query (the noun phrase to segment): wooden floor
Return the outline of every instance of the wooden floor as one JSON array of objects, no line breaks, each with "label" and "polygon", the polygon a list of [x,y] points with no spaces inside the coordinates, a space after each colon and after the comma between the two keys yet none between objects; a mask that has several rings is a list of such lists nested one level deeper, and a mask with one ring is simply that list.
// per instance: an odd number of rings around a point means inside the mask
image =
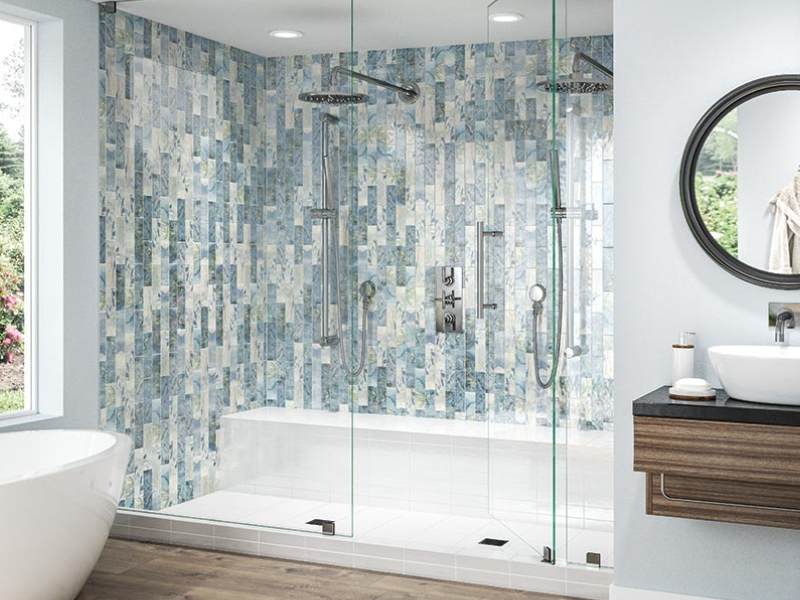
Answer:
[{"label": "wooden floor", "polygon": [[374,600],[569,600],[563,597],[469,585],[265,558],[250,557],[116,540],[110,540],[90,580],[76,600]]}]

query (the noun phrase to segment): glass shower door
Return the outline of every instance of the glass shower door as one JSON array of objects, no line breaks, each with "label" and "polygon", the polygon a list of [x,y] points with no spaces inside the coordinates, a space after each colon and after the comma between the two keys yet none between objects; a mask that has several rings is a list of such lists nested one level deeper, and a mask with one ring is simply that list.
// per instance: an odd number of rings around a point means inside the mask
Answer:
[{"label": "glass shower door", "polygon": [[[555,562],[558,545],[555,524],[555,386],[545,388],[537,384],[536,370],[547,380],[555,352],[553,343],[555,290],[553,206],[555,194],[551,166],[555,127],[554,92],[540,89],[537,84],[552,77],[554,5],[551,0],[497,0],[488,6],[488,40],[486,46],[486,183],[485,230],[503,232],[499,237],[476,236],[476,255],[483,260],[477,266],[484,271],[483,284],[486,296],[484,318],[476,321],[478,356],[484,360],[488,442],[488,509],[508,552],[539,562]],[[547,295],[535,317],[529,290],[539,284]],[[534,353],[534,335],[539,348]]]},{"label": "glass shower door", "polygon": [[[557,125],[563,204],[566,210],[563,221],[564,279],[563,352],[556,423],[558,444],[557,519],[563,524],[565,544],[560,556],[571,564],[613,567],[613,184],[613,87],[613,49],[610,22],[596,24],[592,35],[577,37],[569,35],[569,20],[559,18],[558,75],[564,81],[579,82],[564,87],[558,98],[559,118]],[[589,81],[596,85],[580,85]]]}]

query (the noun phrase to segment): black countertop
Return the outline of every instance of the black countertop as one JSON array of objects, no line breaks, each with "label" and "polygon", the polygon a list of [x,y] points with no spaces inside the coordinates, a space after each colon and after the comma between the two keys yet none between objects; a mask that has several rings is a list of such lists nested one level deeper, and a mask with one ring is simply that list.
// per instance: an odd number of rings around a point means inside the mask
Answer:
[{"label": "black countertop", "polygon": [[673,400],[669,398],[669,386],[663,386],[634,401],[633,406],[633,415],[638,416],[745,423],[784,426],[800,426],[800,406],[775,405],[749,402],[732,399],[722,390],[717,390],[717,399],[713,401],[689,401]]}]

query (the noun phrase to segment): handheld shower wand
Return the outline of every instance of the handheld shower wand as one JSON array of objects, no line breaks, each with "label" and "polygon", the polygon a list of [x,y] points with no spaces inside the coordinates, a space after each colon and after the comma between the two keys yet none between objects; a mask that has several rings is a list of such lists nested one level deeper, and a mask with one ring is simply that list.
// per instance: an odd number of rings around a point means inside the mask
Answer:
[{"label": "handheld shower wand", "polygon": [[561,344],[563,320],[564,316],[563,311],[564,282],[563,267],[562,222],[567,215],[562,203],[560,180],[559,157],[558,151],[554,149],[551,154],[551,171],[553,179],[554,205],[552,214],[555,228],[556,256],[556,284],[557,288],[556,307],[557,312],[554,318],[556,329],[553,362],[549,375],[544,379],[540,373],[539,362],[538,321],[544,311],[543,306],[547,296],[546,289],[540,284],[533,285],[529,291],[529,297],[533,304],[533,334],[534,370],[537,383],[543,390],[551,387],[556,378],[561,356]]}]

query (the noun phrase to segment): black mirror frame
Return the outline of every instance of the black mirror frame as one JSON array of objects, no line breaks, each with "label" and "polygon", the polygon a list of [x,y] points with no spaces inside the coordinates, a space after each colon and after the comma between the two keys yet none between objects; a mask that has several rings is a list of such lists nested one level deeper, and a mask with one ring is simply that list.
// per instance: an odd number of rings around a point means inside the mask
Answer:
[{"label": "black mirror frame", "polygon": [[758,79],[747,83],[731,91],[714,104],[705,114],[691,133],[684,152],[680,172],[680,190],[683,211],[693,235],[704,250],[716,263],[733,275],[747,282],[764,287],[789,290],[800,289],[800,274],[779,274],[755,268],[732,256],[713,238],[704,223],[697,202],[694,179],[699,157],[706,140],[718,123],[731,111],[749,100],[769,93],[781,91],[800,91],[800,75],[792,74],[785,74]]}]

